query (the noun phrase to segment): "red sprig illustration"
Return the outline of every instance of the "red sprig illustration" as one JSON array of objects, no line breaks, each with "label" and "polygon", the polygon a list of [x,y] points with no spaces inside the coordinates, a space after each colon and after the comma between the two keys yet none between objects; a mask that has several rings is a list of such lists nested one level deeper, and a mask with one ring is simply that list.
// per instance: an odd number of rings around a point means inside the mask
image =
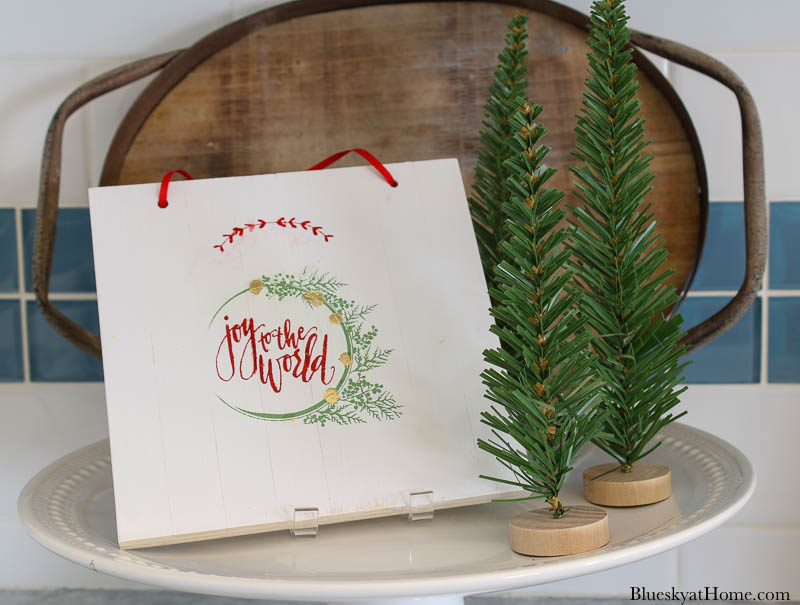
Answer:
[{"label": "red sprig illustration", "polygon": [[243,227],[234,227],[229,234],[223,234],[223,239],[221,243],[212,247],[224,253],[226,244],[234,244],[235,238],[244,236],[246,232],[253,232],[257,229],[262,230],[268,225],[275,225],[285,229],[296,229],[300,228],[305,231],[310,230],[313,236],[322,236],[326,244],[333,235],[324,233],[322,226],[312,226],[310,220],[305,220],[298,223],[296,217],[292,217],[288,219],[285,217],[281,217],[274,221],[267,221],[263,219],[257,219],[257,221],[252,223],[245,223]]}]

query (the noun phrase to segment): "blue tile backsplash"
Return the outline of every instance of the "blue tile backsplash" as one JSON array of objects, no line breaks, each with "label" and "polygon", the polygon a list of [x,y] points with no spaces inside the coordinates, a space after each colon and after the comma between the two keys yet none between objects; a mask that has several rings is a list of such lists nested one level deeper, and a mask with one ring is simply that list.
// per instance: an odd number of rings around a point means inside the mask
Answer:
[{"label": "blue tile backsplash", "polygon": [[1,300],[0,305],[0,346],[0,381],[23,381],[23,361],[20,302],[15,300]]},{"label": "blue tile backsplash", "polygon": [[710,204],[706,240],[700,265],[692,286],[692,290],[737,290],[742,283],[745,271],[744,214],[742,202],[715,202]]},{"label": "blue tile backsplash", "polygon": [[[759,297],[739,322],[716,339],[690,354],[687,359],[693,362],[685,369],[686,383],[691,384],[724,383],[754,383],[760,381],[761,321],[761,301]],[[687,298],[681,307],[680,312],[684,319],[684,329],[687,330],[713,314],[723,307],[730,299],[723,297],[702,297],[700,298]]]},{"label": "blue tile backsplash", "polygon": [[[88,208],[64,208],[59,210],[58,223],[50,288],[51,292],[95,292],[95,284],[89,212]],[[25,268],[26,291],[33,292],[31,271],[34,229],[36,214],[36,209],[23,209],[22,214],[23,244]]]},{"label": "blue tile backsplash", "polygon": [[[59,381],[103,381],[102,363],[90,355],[78,349],[55,331],[40,312],[35,302],[29,301],[27,305],[27,318],[31,380],[48,382]],[[68,317],[89,330],[99,333],[99,326],[96,301],[58,301],[54,305]]]},{"label": "blue tile backsplash", "polygon": [[[36,210],[21,209],[22,233],[16,234],[15,209],[0,209],[0,295],[5,296],[0,301],[0,381],[23,381],[25,372],[21,305],[25,305],[30,380],[48,382],[103,381],[102,363],[77,349],[52,329],[44,319],[30,295],[21,293],[16,238],[21,238],[23,249],[23,278],[26,292],[31,293],[31,258]],[[708,232],[703,257],[693,287],[694,296],[687,298],[681,308],[686,330],[727,304],[728,297],[702,295],[704,291],[737,290],[745,273],[743,207],[741,202],[715,202],[710,204]],[[69,317],[93,331],[98,332],[97,302],[85,296],[96,292],[88,208],[60,208],[51,286],[51,292],[67,293],[54,304]],[[760,297],[740,322],[714,341],[688,356],[693,363],[685,370],[687,384],[733,383],[758,383],[761,379],[761,349],[762,301]],[[769,298],[767,372],[769,382],[800,383],[800,338],[796,338],[800,324],[800,297],[774,297]],[[770,287],[774,289],[800,289],[800,209],[800,202],[771,203]]]},{"label": "blue tile backsplash", "polygon": [[769,273],[770,289],[800,289],[800,243],[800,202],[771,203],[770,220],[770,236]]},{"label": "blue tile backsplash", "polygon": [[768,356],[768,378],[769,382],[786,383],[800,383],[800,335],[796,326],[800,326],[800,297],[782,297],[769,299],[769,333]]},{"label": "blue tile backsplash", "polygon": [[18,269],[17,246],[15,218],[15,213],[14,209],[0,209],[0,292],[17,292],[19,287],[18,280]]}]

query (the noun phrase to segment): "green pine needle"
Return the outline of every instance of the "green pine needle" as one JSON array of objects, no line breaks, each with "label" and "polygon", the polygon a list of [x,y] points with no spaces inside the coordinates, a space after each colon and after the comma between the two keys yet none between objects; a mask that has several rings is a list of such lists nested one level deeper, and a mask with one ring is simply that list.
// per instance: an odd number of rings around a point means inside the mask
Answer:
[{"label": "green pine needle", "polygon": [[543,109],[520,96],[515,101],[508,125],[512,134],[508,137],[503,168],[507,175],[501,211],[505,217],[491,293],[494,304],[491,312],[497,323],[491,329],[499,338],[501,346],[483,353],[491,367],[482,372],[487,398],[496,405],[482,415],[482,422],[492,428],[494,439],[478,441],[478,446],[498,459],[514,476],[513,480],[488,477],[499,482],[518,487],[551,503],[555,518],[567,512],[557,499],[575,454],[591,439],[601,434],[603,419],[596,406],[601,383],[596,377],[601,372],[592,356],[587,353],[592,336],[578,309],[583,294],[573,286],[573,270],[568,267],[569,250],[564,246],[570,232],[561,225],[566,213],[561,207],[565,194],[544,186],[555,172],[542,163],[550,149],[539,143],[547,130],[535,121]]},{"label": "green pine needle", "polygon": [[527,16],[517,15],[508,24],[509,32],[505,40],[505,47],[498,57],[499,64],[489,91],[489,99],[484,109],[484,120],[478,148],[474,182],[469,200],[469,205],[487,283],[491,290],[494,286],[494,267],[500,262],[502,255],[498,247],[503,235],[503,226],[506,219],[501,205],[508,199],[508,193],[503,184],[510,174],[503,162],[509,157],[507,144],[512,132],[509,120],[514,110],[513,101],[527,90],[528,83],[525,78],[527,70],[526,61]]},{"label": "green pine needle", "polygon": [[575,229],[569,244],[573,257],[570,262],[586,294],[581,305],[582,316],[596,335],[591,346],[606,380],[602,395],[606,422],[603,436],[593,440],[625,469],[649,453],[656,446],[648,446],[661,428],[681,416],[669,413],[678,404],[684,364],[680,361],[686,350],[679,342],[683,336],[681,316],[668,317],[668,311],[677,301],[676,289],[665,282],[672,272],[665,267],[667,255],[648,204],[644,201],[653,181],[641,113],[635,67],[630,55],[628,20],[622,0],[596,0],[591,10],[589,44],[589,70],[582,110],[578,116],[576,157],[580,163],[571,170],[576,180],[574,193],[583,206],[572,208],[570,220]]}]

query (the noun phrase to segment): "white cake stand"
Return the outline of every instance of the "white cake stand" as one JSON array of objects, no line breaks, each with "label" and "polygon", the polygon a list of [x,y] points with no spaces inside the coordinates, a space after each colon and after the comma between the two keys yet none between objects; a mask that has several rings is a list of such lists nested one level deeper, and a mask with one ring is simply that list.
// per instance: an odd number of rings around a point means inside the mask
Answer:
[{"label": "white cake stand", "polygon": [[[626,564],[669,550],[714,529],[739,510],[752,494],[756,482],[753,467],[740,451],[708,433],[676,423],[662,433],[663,443],[650,460],[668,465],[672,470],[674,496],[656,505],[624,509],[608,509],[611,543],[599,550],[571,557],[533,558],[515,554],[509,548],[508,521],[514,514],[541,505],[537,502],[497,503],[436,512],[434,520],[414,522],[398,517],[321,527],[317,538],[296,537],[284,532],[132,551],[119,551],[116,536],[108,441],[100,442],[72,453],[40,472],[28,484],[19,497],[19,515],[32,537],[48,549],[80,565],[102,573],[175,590],[244,598],[334,601],[392,599],[439,595],[453,601],[464,595],[523,587],[579,576]],[[561,498],[568,504],[584,504],[580,482],[582,468],[608,460],[595,449],[581,459]]]}]

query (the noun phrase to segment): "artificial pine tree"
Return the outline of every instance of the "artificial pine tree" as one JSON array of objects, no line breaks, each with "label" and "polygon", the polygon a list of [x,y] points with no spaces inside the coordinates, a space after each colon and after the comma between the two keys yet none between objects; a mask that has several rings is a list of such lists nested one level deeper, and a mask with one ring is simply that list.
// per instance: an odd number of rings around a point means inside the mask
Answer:
[{"label": "artificial pine tree", "polygon": [[[592,8],[589,39],[589,70],[581,113],[578,117],[575,157],[581,162],[573,168],[576,196],[583,204],[573,208],[571,221],[576,228],[570,241],[576,272],[586,293],[581,308],[595,335],[592,348],[604,373],[603,406],[606,418],[605,435],[594,439],[595,443],[617,461],[609,470],[599,469],[603,472],[629,473],[661,443],[651,443],[659,430],[682,415],[670,414],[683,389],[677,389],[684,366],[680,360],[686,349],[679,343],[683,335],[680,315],[668,316],[677,299],[675,288],[666,282],[672,272],[666,268],[667,253],[645,198],[653,182],[639,101],[636,96],[638,85],[629,42],[628,20],[622,0],[596,0]],[[599,479],[596,467],[584,473],[584,479]],[[618,480],[631,483],[630,476]],[[661,491],[659,499],[669,496]],[[597,504],[611,503],[593,499]]]},{"label": "artificial pine tree", "polygon": [[512,549],[528,555],[570,554],[600,547],[608,541],[606,512],[592,507],[577,507],[568,522],[573,538],[580,534],[583,539],[571,540],[557,530],[568,527],[558,520],[569,511],[558,498],[574,456],[589,439],[598,436],[603,423],[595,405],[599,385],[593,360],[586,352],[591,335],[578,311],[579,293],[572,286],[572,271],[565,267],[571,254],[564,244],[569,232],[560,225],[566,213],[559,207],[565,195],[544,185],[556,171],[542,163],[550,149],[539,143],[547,130],[535,121],[543,108],[518,96],[508,125],[514,134],[507,139],[503,168],[508,174],[501,210],[506,218],[499,247],[500,261],[495,268],[492,313],[497,322],[491,329],[499,338],[502,346],[485,352],[485,359],[492,366],[482,373],[488,399],[496,404],[482,415],[482,421],[492,428],[495,439],[477,441],[480,448],[493,455],[515,475],[513,480],[485,477],[518,487],[532,494],[527,498],[545,498],[551,510],[530,511],[511,520]]},{"label": "artificial pine tree", "polygon": [[508,199],[508,190],[503,186],[510,173],[504,163],[509,156],[508,141],[513,133],[509,120],[514,110],[514,100],[525,93],[528,85],[525,76],[527,71],[526,60],[527,16],[518,15],[510,20],[504,48],[498,58],[498,67],[489,91],[489,99],[484,108],[484,120],[478,149],[474,183],[469,200],[469,204],[487,283],[491,289],[494,284],[494,268],[500,261],[499,243],[502,238],[505,219],[501,204]]}]

